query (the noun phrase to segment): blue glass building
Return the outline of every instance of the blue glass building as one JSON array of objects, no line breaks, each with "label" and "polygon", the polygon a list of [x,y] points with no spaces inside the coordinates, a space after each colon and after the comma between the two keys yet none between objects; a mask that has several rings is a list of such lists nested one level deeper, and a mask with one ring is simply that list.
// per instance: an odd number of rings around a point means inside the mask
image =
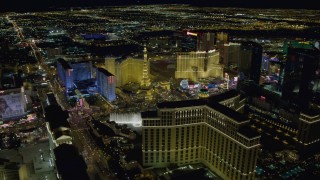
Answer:
[{"label": "blue glass building", "polygon": [[92,78],[92,62],[90,61],[86,61],[84,62],[74,62],[70,64],[73,70],[73,79],[74,81],[78,81],[87,80]]},{"label": "blue glass building", "polygon": [[114,101],[116,98],[115,90],[116,88],[116,81],[115,76],[103,68],[97,68],[96,74],[97,84],[97,89],[99,93],[109,101]]},{"label": "blue glass building", "polygon": [[73,69],[65,60],[60,58],[60,59],[57,60],[57,72],[58,76],[62,83],[65,87],[67,91],[73,88],[74,87],[73,80]]}]

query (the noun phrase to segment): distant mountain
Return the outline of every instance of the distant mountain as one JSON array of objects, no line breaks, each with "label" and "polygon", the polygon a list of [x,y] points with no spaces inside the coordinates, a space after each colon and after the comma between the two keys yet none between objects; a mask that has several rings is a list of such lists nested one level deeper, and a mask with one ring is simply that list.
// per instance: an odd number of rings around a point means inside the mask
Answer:
[{"label": "distant mountain", "polygon": [[292,8],[315,9],[320,9],[320,5],[319,7],[316,0],[299,1],[293,0],[0,0],[0,11],[17,11],[21,12],[34,11],[44,11],[53,10],[59,8],[82,7],[110,6],[120,5],[124,5],[161,4],[189,4],[197,6],[204,6],[227,7],[237,7],[260,8]]}]

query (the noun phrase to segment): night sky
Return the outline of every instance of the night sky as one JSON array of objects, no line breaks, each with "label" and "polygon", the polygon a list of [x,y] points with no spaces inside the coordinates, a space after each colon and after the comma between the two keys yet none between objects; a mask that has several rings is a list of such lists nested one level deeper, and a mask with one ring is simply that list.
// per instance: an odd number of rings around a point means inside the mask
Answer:
[{"label": "night sky", "polygon": [[299,1],[295,0],[0,0],[0,11],[19,11],[23,12],[28,11],[41,11],[54,10],[58,8],[79,7],[77,6],[84,7],[104,6],[123,5],[146,4],[168,4],[172,3],[177,4],[189,4],[199,6],[229,7],[238,7],[261,8],[291,8],[316,9],[320,9],[320,6],[317,6],[316,0]]}]

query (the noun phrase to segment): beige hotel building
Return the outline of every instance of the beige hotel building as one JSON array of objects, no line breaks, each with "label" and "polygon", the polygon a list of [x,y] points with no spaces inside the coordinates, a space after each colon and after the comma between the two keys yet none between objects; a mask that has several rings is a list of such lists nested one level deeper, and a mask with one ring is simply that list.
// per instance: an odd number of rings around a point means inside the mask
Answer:
[{"label": "beige hotel building", "polygon": [[320,139],[320,135],[319,130],[320,132],[320,112],[319,107],[318,107],[314,109],[308,108],[310,109],[306,109],[301,112],[300,111],[300,115],[298,123],[298,127],[297,142],[298,148],[308,154],[309,153],[315,153],[319,152]]},{"label": "beige hotel building", "polygon": [[117,81],[116,86],[119,87],[128,83],[131,82],[141,83],[143,76],[144,61],[141,59],[137,59],[129,57],[121,62],[116,62],[115,59],[110,58],[106,58],[105,62],[105,66],[108,71],[113,72],[116,76],[117,77]]},{"label": "beige hotel building", "polygon": [[181,78],[184,79],[188,79],[193,81],[197,81],[199,78],[216,77],[223,77],[223,65],[219,63],[219,52],[213,50],[208,52],[204,51],[203,51],[180,53],[177,54],[177,66],[175,74],[175,78],[177,79]]},{"label": "beige hotel building", "polygon": [[202,163],[217,174],[224,179],[246,180],[255,179],[255,171],[257,159],[260,149],[260,135],[257,134],[248,127],[249,119],[237,111],[242,111],[246,99],[241,99],[239,94],[236,91],[232,90],[222,94],[204,99],[159,103],[156,111],[142,112],[143,166],[166,167],[174,164],[180,166],[198,163]]},{"label": "beige hotel building", "polygon": [[115,86],[119,87],[126,84],[130,82],[135,82],[141,84],[142,87],[149,87],[151,83],[150,76],[150,63],[148,59],[147,50],[145,46],[143,53],[144,53],[144,58],[140,59],[129,57],[126,59],[120,62],[115,59],[116,58],[109,57],[105,58],[105,69],[116,76],[117,81]]}]

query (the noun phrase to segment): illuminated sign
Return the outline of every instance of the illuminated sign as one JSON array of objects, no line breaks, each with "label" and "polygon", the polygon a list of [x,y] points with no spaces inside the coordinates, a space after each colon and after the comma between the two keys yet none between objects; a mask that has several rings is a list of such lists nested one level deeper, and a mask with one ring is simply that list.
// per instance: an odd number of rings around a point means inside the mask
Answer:
[{"label": "illuminated sign", "polygon": [[108,76],[107,79],[107,83],[110,84],[114,84],[115,82],[115,77],[113,76]]},{"label": "illuminated sign", "polygon": [[180,85],[183,89],[187,89],[189,85],[188,82],[188,80],[184,79],[186,80],[182,80],[180,83]]},{"label": "illuminated sign", "polygon": [[73,69],[68,69],[68,76],[71,76],[71,71],[73,71]]},{"label": "illuminated sign", "polygon": [[196,36],[197,36],[197,33],[187,32],[187,35]]}]

